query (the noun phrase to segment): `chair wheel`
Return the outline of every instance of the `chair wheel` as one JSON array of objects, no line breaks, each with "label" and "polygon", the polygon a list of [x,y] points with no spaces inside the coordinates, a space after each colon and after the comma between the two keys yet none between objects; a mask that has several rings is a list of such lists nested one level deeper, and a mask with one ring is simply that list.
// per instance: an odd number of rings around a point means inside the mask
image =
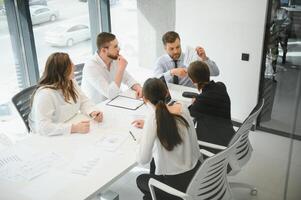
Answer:
[{"label": "chair wheel", "polygon": [[250,193],[252,196],[256,196],[258,192],[256,188],[252,188],[254,189],[251,189]]}]

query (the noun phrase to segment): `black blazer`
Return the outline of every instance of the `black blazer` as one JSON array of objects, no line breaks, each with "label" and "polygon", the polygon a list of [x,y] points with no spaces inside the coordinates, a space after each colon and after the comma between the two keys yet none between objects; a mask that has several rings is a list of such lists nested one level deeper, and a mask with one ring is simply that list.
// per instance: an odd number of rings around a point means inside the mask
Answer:
[{"label": "black blazer", "polygon": [[235,132],[231,120],[231,104],[229,96],[227,92],[226,87],[222,82],[217,82],[211,81],[202,89],[202,93],[198,95],[195,101],[189,108],[190,113],[192,117],[194,117],[197,122],[196,132],[199,140],[216,144],[227,146]]}]

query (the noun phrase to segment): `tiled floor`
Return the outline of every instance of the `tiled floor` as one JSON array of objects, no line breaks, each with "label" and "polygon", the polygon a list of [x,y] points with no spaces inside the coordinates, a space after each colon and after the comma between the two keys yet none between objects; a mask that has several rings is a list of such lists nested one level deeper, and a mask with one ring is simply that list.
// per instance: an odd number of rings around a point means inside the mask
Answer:
[{"label": "tiled floor", "polygon": [[[251,132],[250,137],[251,142],[254,149],[251,159],[241,172],[234,177],[229,177],[230,181],[243,182],[253,184],[258,190],[258,196],[253,196],[249,195],[249,191],[245,189],[233,189],[233,192],[235,199],[244,200],[258,199],[259,200],[280,200],[284,199],[284,188],[287,169],[290,139],[270,134],[263,132],[257,131],[255,132]],[[142,199],[142,195],[136,186],[136,178],[139,174],[147,172],[147,169],[140,167],[136,167],[127,174],[112,185],[110,189],[118,193],[121,200],[135,200]],[[291,167],[291,171],[292,171],[289,182],[288,195],[287,200],[301,200],[301,192],[299,188],[301,184],[301,175],[300,171],[301,167],[301,160],[300,156],[297,152],[301,152],[301,141],[294,141],[294,150],[293,159]]]}]

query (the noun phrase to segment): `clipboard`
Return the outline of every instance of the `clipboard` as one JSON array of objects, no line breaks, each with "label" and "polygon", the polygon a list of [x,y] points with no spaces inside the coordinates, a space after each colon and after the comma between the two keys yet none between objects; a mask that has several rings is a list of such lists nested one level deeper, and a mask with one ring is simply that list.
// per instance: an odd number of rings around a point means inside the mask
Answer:
[{"label": "clipboard", "polygon": [[141,100],[125,96],[119,95],[118,95],[110,101],[106,103],[106,105],[121,108],[131,110],[136,110],[144,104],[145,103]]}]

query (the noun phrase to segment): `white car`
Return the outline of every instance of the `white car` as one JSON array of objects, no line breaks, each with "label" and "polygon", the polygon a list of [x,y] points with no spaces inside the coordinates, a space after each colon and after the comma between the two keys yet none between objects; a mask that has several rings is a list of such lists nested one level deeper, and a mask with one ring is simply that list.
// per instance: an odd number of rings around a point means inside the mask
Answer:
[{"label": "white car", "polygon": [[52,9],[46,6],[36,5],[32,6],[30,6],[30,11],[32,23],[32,25],[38,24],[50,21],[55,21],[59,16],[59,11],[55,9]]},{"label": "white car", "polygon": [[68,47],[72,46],[76,43],[86,40],[90,39],[91,35],[89,27],[86,25],[81,24],[77,24],[75,25],[61,25],[47,32],[46,31],[45,40],[46,42],[53,46],[68,46]]}]

